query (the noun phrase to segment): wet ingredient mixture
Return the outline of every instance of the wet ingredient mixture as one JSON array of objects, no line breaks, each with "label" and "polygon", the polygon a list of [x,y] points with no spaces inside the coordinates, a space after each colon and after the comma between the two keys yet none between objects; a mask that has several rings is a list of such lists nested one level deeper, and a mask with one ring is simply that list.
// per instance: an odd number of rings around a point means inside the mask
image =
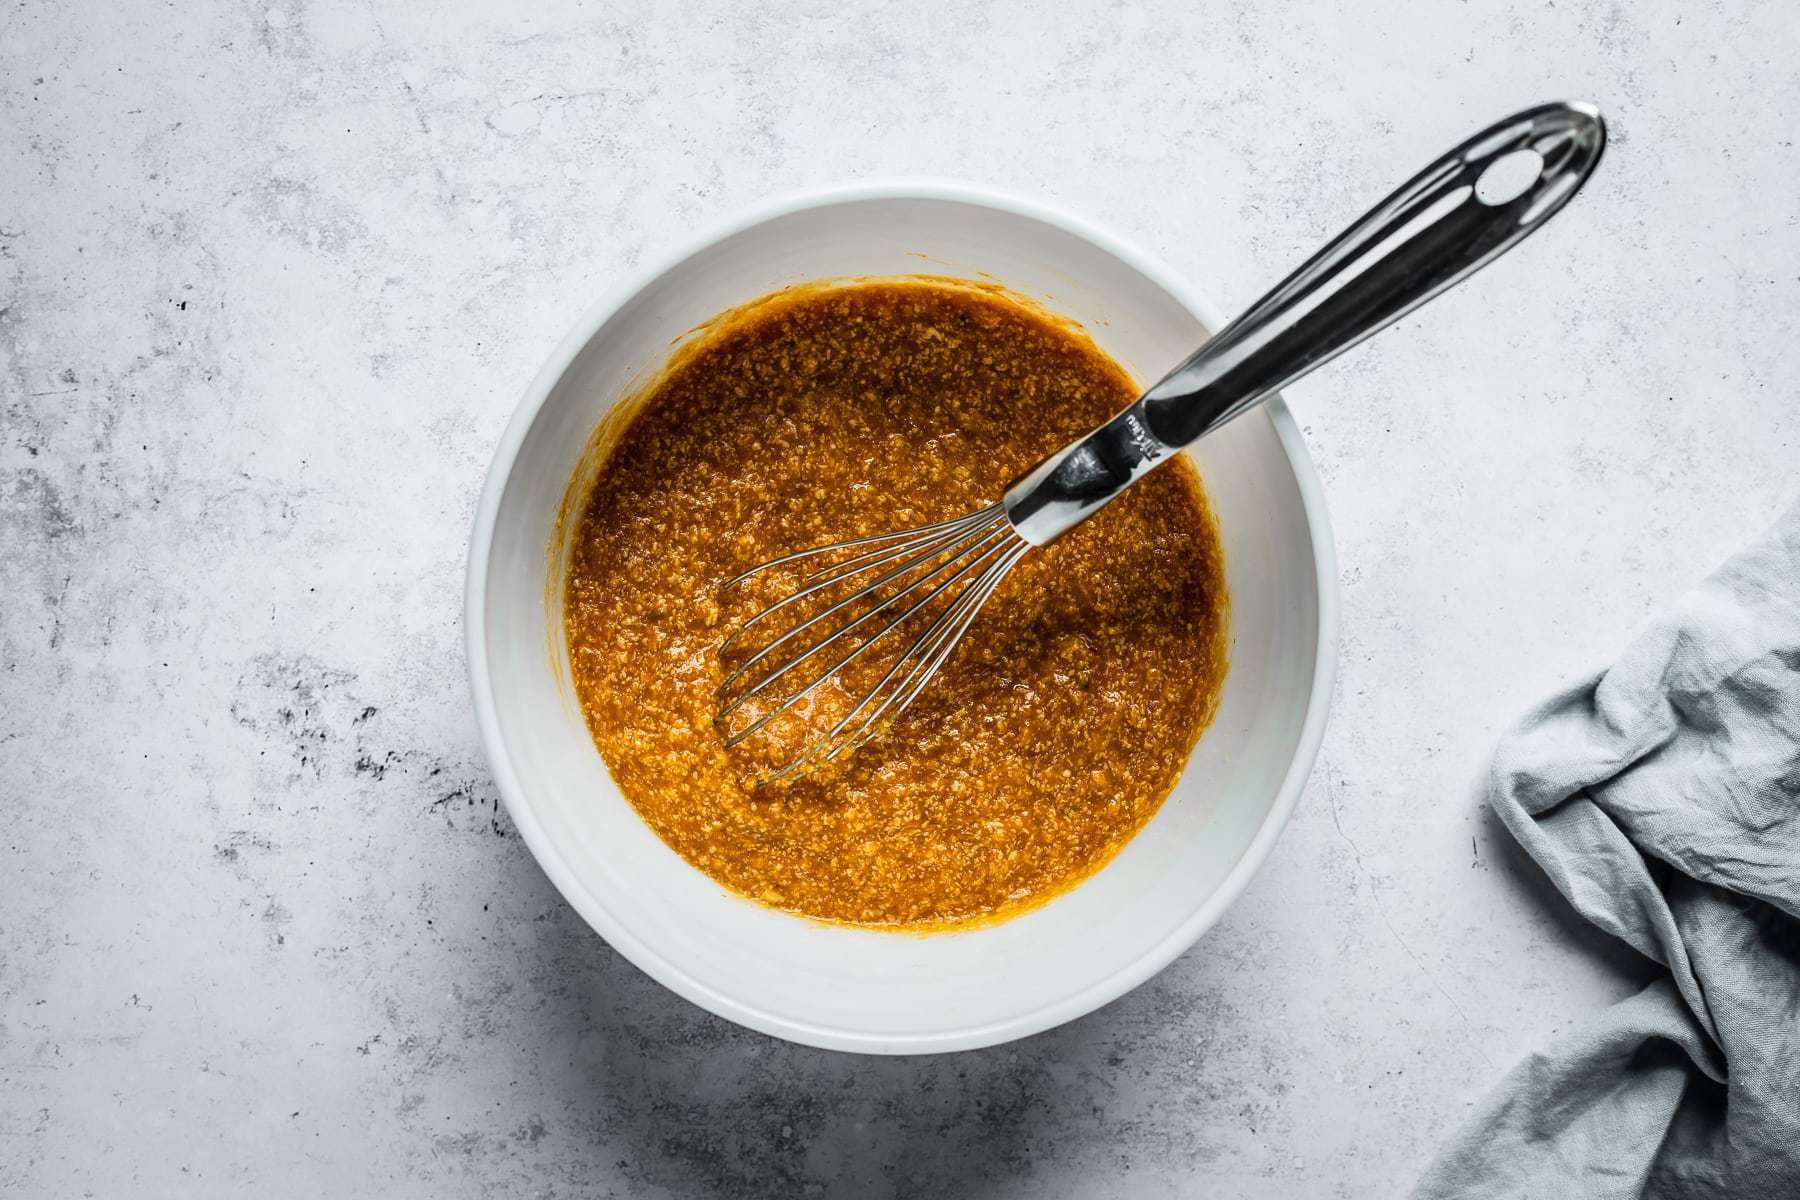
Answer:
[{"label": "wet ingredient mixture", "polygon": [[1173,459],[1053,545],[1027,555],[995,593],[944,668],[908,710],[834,772],[759,791],[715,727],[720,643],[731,629],[782,592],[781,580],[720,598],[719,584],[749,567],[803,547],[946,519],[989,503],[1024,469],[1133,401],[1138,389],[1083,333],[999,291],[927,279],[791,288],[712,323],[641,398],[570,515],[576,517],[563,601],[573,684],[595,742],[625,796],[669,847],[727,888],[780,909],[828,921],[919,930],[1006,918],[1068,889],[1104,865],[1156,812],[1213,712],[1226,667],[1226,599],[1219,539],[1196,472],[1184,458]]}]

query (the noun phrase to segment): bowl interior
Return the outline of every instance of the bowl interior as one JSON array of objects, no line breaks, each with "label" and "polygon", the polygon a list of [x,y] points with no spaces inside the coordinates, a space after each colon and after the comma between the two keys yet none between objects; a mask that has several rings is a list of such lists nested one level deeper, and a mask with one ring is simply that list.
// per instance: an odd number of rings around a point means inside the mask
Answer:
[{"label": "bowl interior", "polygon": [[659,980],[717,1013],[778,1035],[818,1045],[885,1053],[962,1048],[1014,1038],[1081,1014],[1142,981],[1195,939],[1235,895],[1285,818],[1317,742],[1313,712],[1322,646],[1320,561],[1302,483],[1311,476],[1296,437],[1279,436],[1280,408],[1256,409],[1193,450],[1220,522],[1231,598],[1231,665],[1217,714],[1167,803],[1116,860],[1078,889],[1008,923],[967,932],[914,937],[832,927],[773,912],[728,893],[665,847],[621,796],[590,740],[565,680],[549,548],[562,495],[590,433],[615,401],[663,363],[675,342],[710,316],[783,285],[822,277],[925,273],[997,280],[1078,321],[1141,382],[1152,381],[1206,337],[1201,317],[1142,266],[1047,216],[963,196],[855,195],[771,216],[692,252],[583,327],[541,379],[495,469],[505,481],[477,529],[470,634],[478,706],[498,781],[520,830],[559,889],[614,946]]}]

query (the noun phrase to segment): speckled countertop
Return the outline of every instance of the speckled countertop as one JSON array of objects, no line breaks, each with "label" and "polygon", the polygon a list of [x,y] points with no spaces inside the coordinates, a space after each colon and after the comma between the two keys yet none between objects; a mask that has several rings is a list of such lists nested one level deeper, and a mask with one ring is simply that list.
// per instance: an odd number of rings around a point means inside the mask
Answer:
[{"label": "speckled countertop", "polygon": [[[711,6],[381,4],[352,0],[45,5],[19,0],[0,11],[0,1194],[27,1196],[1161,1197],[1394,1195],[1504,1066],[1634,984],[1634,964],[1570,923],[1478,804],[1487,746],[1535,697],[1613,653],[1636,622],[1765,523],[1797,488],[1800,281],[1799,16],[1773,4],[1338,0],[1207,5]],[[714,1019],[654,985],[596,939],[542,878],[496,802],[466,702],[459,614],[465,537],[485,464],[522,386],[577,312],[642,257],[773,191],[886,173],[962,176],[1049,198],[1115,226],[1235,310],[1405,174],[1489,118],[1560,94],[1595,98],[1614,120],[1608,163],[1570,212],[1482,278],[1290,392],[1329,491],[1343,573],[1343,652],[1332,729],[1300,811],[1259,880],[1201,945],[1137,992],[1072,1025],[993,1052],[878,1062],[787,1046]]]}]

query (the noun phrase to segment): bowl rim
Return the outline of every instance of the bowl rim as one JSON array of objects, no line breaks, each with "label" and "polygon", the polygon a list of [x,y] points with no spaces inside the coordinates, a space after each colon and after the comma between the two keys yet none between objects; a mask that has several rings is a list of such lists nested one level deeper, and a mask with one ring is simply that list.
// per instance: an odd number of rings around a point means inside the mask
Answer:
[{"label": "bowl rim", "polygon": [[982,207],[1041,222],[1087,241],[1159,285],[1212,330],[1224,327],[1216,309],[1163,262],[1085,217],[984,184],[904,176],[789,191],[737,212],[631,269],[576,321],[529,383],[502,435],[487,473],[473,522],[465,586],[465,650],[478,730],[497,787],[524,842],[556,889],[609,945],[660,984],[719,1017],[782,1039],[825,1049],[878,1054],[932,1053],[983,1048],[1042,1032],[1100,1008],[1147,981],[1195,943],[1245,891],[1291,818],[1322,744],[1336,672],[1339,608],[1335,551],[1322,486],[1297,424],[1278,393],[1262,403],[1296,479],[1313,549],[1318,626],[1311,692],[1298,743],[1272,805],[1247,848],[1216,889],[1177,928],[1127,966],[1058,1001],[982,1025],[910,1035],[876,1035],[794,1020],[756,1007],[695,979],[634,933],[576,874],[540,822],[516,774],[500,731],[486,646],[486,586],[497,514],[527,432],[573,359],[613,315],[654,280],[705,249],[758,225],[809,209],[880,200],[944,201]]}]

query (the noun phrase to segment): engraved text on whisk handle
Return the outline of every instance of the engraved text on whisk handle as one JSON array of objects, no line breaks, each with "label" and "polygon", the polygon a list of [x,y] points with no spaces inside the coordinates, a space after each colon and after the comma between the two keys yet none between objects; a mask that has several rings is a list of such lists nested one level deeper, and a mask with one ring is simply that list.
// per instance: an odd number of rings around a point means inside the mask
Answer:
[{"label": "engraved text on whisk handle", "polygon": [[1020,537],[1034,545],[1043,546],[1082,520],[1178,449],[1155,438],[1138,402],[1091,433],[1039,463],[1010,486],[1002,499],[1008,518]]}]

